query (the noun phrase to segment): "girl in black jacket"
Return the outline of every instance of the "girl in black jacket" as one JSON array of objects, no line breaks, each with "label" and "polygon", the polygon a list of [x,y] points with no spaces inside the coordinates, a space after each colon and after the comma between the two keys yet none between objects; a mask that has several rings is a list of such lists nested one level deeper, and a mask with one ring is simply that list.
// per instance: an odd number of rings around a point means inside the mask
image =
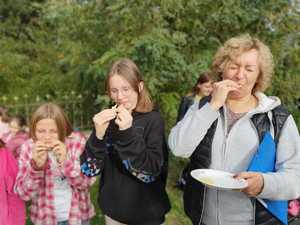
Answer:
[{"label": "girl in black jacket", "polygon": [[86,149],[81,158],[82,165],[81,166],[83,173],[88,176],[93,176],[101,174],[100,185],[100,194],[98,200],[101,209],[105,217],[106,224],[110,225],[114,224],[119,225],[123,224],[136,225],[158,225],[163,223],[165,218],[165,214],[169,211],[170,207],[169,199],[165,190],[167,174],[168,151],[164,136],[164,124],[159,112],[153,110],[153,105],[148,92],[140,76],[140,73],[136,65],[130,59],[122,59],[114,63],[107,77],[106,84],[106,89],[109,96],[116,104],[114,107],[101,111],[93,117],[94,129],[86,144]]}]

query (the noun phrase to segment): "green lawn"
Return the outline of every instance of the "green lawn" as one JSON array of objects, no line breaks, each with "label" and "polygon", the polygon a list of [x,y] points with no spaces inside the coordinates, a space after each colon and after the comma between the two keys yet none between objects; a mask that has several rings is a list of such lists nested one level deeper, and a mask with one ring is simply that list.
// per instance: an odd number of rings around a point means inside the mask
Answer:
[{"label": "green lawn", "polygon": [[[191,225],[190,221],[186,217],[183,210],[182,197],[182,192],[175,188],[174,185],[176,181],[181,170],[185,164],[184,160],[173,157],[170,152],[169,178],[168,176],[167,190],[172,206],[171,211],[167,214],[166,225]],[[92,220],[92,225],[104,225],[104,220],[102,215],[98,207],[97,200],[98,185],[98,181],[91,187],[91,192],[92,200],[96,209],[97,214]],[[26,225],[33,225],[28,218]]]}]

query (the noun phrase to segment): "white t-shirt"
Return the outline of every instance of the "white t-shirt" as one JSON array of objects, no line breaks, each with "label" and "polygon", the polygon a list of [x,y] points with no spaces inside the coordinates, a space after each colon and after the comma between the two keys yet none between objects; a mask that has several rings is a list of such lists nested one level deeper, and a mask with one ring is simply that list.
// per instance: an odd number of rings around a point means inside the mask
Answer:
[{"label": "white t-shirt", "polygon": [[48,152],[50,160],[52,161],[51,164],[51,168],[54,173],[54,206],[55,210],[56,218],[58,222],[65,221],[69,219],[69,214],[71,206],[72,193],[72,189],[67,180],[61,173],[58,168],[57,164],[56,159],[52,152]]}]

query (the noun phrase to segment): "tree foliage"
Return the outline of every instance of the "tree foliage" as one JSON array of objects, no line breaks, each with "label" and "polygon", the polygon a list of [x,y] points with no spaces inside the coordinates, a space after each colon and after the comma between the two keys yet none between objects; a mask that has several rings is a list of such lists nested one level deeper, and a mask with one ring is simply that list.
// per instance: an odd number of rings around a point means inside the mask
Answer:
[{"label": "tree foliage", "polygon": [[13,96],[26,94],[32,96],[47,94],[57,97],[69,90],[84,94],[87,105],[96,105],[103,101],[105,75],[112,62],[121,57],[130,57],[139,65],[145,80],[155,100],[160,104],[169,127],[174,123],[179,99],[190,89],[199,73],[209,69],[212,58],[218,47],[227,39],[237,34],[248,33],[258,37],[271,47],[276,64],[276,71],[272,85],[267,94],[279,96],[294,114],[300,126],[299,110],[295,108],[295,102],[300,96],[300,32],[300,19],[299,6],[296,1],[279,0],[275,1],[247,0],[230,0],[226,1],[216,0],[146,0],[142,1],[126,0],[63,0],[3,0],[0,4],[0,83],[1,95]]}]

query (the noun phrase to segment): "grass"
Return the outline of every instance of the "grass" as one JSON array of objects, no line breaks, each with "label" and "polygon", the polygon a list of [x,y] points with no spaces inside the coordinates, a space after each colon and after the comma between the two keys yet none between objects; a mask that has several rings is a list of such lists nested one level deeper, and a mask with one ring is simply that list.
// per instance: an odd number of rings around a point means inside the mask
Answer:
[{"label": "grass", "polygon": [[[183,208],[182,196],[182,192],[176,188],[174,186],[179,175],[181,171],[185,164],[185,160],[176,158],[170,154],[169,173],[167,185],[167,190],[171,203],[172,207],[170,211],[167,215],[165,225],[191,225],[189,220],[184,213]],[[92,201],[96,209],[96,217],[92,218],[91,225],[104,225],[104,219],[102,214],[98,206],[97,201],[98,185],[98,181],[92,186],[91,191]],[[32,225],[28,217],[26,225]],[[29,212],[26,213],[29,215]]]}]

